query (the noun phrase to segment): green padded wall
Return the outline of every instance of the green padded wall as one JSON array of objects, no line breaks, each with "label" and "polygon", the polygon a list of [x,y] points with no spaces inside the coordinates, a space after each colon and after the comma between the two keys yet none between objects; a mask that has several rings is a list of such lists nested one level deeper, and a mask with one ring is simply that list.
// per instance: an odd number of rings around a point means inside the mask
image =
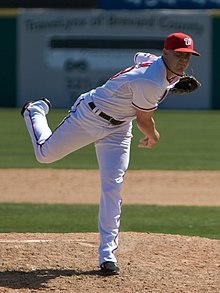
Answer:
[{"label": "green padded wall", "polygon": [[1,9],[0,12],[0,107],[16,107],[16,10],[7,10]]}]

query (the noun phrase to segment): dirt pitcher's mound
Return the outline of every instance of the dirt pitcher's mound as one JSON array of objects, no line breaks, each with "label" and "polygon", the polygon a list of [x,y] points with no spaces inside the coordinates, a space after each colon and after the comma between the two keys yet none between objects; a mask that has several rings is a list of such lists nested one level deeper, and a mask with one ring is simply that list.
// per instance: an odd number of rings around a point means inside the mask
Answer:
[{"label": "dirt pitcher's mound", "polygon": [[134,233],[120,233],[120,245],[117,252],[117,256],[121,272],[119,276],[102,277],[99,273],[97,261],[98,257],[97,252],[99,240],[97,233],[91,233],[81,234],[0,234],[0,292],[66,292],[85,292],[98,293],[104,292],[136,293],[149,292],[172,293],[191,293],[195,292],[214,293],[220,292],[220,241],[196,237],[178,236],[158,234]]}]

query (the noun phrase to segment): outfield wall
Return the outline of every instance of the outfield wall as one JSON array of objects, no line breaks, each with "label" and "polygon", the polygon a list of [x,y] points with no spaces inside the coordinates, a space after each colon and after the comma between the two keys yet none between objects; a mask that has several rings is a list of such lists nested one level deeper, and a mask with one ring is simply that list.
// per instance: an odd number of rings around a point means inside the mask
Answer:
[{"label": "outfield wall", "polygon": [[69,107],[76,98],[82,93],[103,83],[108,77],[122,69],[132,65],[134,53],[138,51],[147,51],[157,54],[161,54],[164,36],[174,31],[182,31],[191,35],[195,41],[195,47],[203,56],[193,58],[188,72],[191,73],[191,68],[196,76],[202,83],[201,89],[191,95],[171,96],[161,105],[163,109],[203,109],[220,108],[220,103],[217,98],[218,92],[218,83],[214,82],[218,76],[218,55],[220,43],[216,37],[213,38],[213,31],[217,35],[220,23],[218,13],[212,13],[208,10],[139,10],[134,11],[76,10],[26,9],[16,9],[7,14],[0,13],[0,32],[4,38],[0,51],[1,72],[0,87],[1,91],[0,106],[9,107],[20,106],[27,100],[44,96],[51,98],[55,107]]},{"label": "outfield wall", "polygon": [[0,11],[0,34],[1,38],[0,53],[0,107],[15,107],[17,104],[17,84],[16,75],[17,77],[16,68],[16,50],[17,52],[16,43],[16,19],[17,12],[13,9],[5,9]]},{"label": "outfield wall", "polygon": [[212,11],[212,57],[210,61],[211,62],[212,74],[212,80],[211,84],[212,94],[212,103],[211,108],[216,109],[220,109],[220,10],[215,10],[217,11]]}]

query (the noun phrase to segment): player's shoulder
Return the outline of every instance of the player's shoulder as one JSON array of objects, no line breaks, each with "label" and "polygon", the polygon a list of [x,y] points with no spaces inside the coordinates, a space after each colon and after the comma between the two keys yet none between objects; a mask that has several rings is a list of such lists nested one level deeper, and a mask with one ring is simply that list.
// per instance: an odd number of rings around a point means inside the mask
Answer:
[{"label": "player's shoulder", "polygon": [[144,52],[137,52],[134,56],[134,63],[137,65],[143,63],[150,63],[148,64],[152,63],[158,59],[159,57],[153,54]]},{"label": "player's shoulder", "polygon": [[132,79],[130,83],[135,87],[139,87],[148,91],[156,93],[159,95],[165,90],[168,85],[168,83],[166,79],[166,72],[162,65],[161,64],[160,59],[159,59],[151,65],[147,67],[145,67],[145,63],[141,63],[140,65],[136,65],[140,68],[136,70],[136,74]]}]

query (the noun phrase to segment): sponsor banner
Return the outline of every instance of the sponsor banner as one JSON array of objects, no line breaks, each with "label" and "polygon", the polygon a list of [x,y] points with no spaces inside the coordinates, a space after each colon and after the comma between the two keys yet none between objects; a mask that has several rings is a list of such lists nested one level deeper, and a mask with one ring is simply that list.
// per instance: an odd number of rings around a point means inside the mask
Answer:
[{"label": "sponsor banner", "polygon": [[216,9],[220,8],[220,1],[218,0],[119,0],[113,0],[109,1],[103,0],[98,0],[98,7],[104,9],[212,9]]},{"label": "sponsor banner", "polygon": [[193,71],[196,76],[202,83],[202,89],[192,94],[179,97],[171,96],[162,104],[161,108],[210,108],[209,94],[210,74],[210,19],[207,12],[197,12],[189,11],[185,12],[169,10],[163,11],[153,9],[150,13],[146,10],[129,12],[130,11],[80,10],[69,11],[45,10],[39,10],[21,10],[18,17],[18,38],[17,66],[18,104],[22,105],[25,101],[45,96],[50,98],[55,107],[69,107],[80,94],[103,84],[109,77],[133,64],[133,57],[137,51],[149,52],[158,55],[162,53],[164,38],[170,33],[177,31],[182,31],[192,36],[195,41],[195,49],[201,53],[203,57],[192,57],[191,66],[189,72]]}]

